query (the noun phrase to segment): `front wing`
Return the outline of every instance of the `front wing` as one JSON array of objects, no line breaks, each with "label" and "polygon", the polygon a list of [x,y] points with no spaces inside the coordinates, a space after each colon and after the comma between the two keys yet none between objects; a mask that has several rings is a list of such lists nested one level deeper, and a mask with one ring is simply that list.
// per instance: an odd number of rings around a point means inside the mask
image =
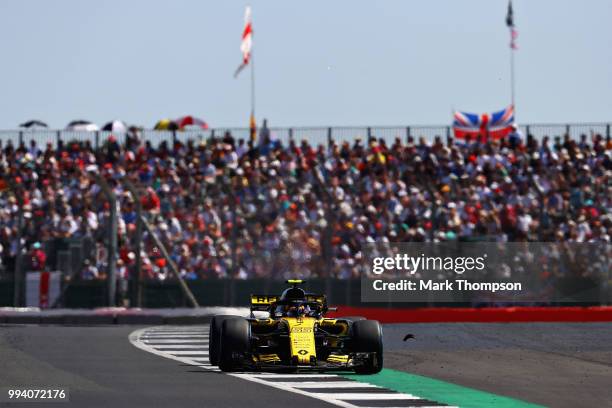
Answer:
[{"label": "front wing", "polygon": [[256,354],[234,355],[234,361],[239,362],[244,369],[259,371],[282,371],[286,370],[303,371],[341,371],[352,370],[356,367],[366,365],[376,358],[376,353],[360,352],[343,356],[330,355],[327,360],[318,360],[308,365],[302,364],[288,364],[276,359],[272,358],[267,355],[263,358]]}]

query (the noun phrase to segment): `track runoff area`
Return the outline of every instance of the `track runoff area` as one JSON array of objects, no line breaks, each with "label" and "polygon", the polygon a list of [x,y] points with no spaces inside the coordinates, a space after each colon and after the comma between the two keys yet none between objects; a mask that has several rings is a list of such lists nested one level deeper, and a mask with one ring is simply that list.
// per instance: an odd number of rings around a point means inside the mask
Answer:
[{"label": "track runoff area", "polygon": [[535,407],[539,406],[514,399],[480,391],[425,377],[388,369],[384,369],[380,374],[369,375],[319,373],[273,373],[259,372],[223,373],[216,367],[211,365],[208,359],[209,325],[201,326],[158,326],[136,330],[129,335],[130,342],[138,348],[147,352],[204,370],[211,371],[281,390],[313,398],[336,406],[353,408],[376,407],[439,407],[444,406],[489,407]]}]

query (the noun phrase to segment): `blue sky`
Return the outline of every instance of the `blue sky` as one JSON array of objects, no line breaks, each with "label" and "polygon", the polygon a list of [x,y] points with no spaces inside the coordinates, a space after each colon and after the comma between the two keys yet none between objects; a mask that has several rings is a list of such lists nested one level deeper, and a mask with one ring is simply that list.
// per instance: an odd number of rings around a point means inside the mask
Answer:
[{"label": "blue sky", "polygon": [[[267,117],[273,126],[448,124],[452,108],[478,112],[501,109],[510,102],[508,32],[504,22],[507,0],[473,0],[291,1],[251,0],[253,10],[258,118]],[[249,110],[249,72],[245,70],[237,80],[232,75],[241,58],[239,48],[244,1],[70,0],[0,1],[1,94],[0,103],[0,128],[13,128],[26,119],[38,118],[59,129],[72,119],[83,118],[101,124],[116,117],[137,125],[153,126],[157,119],[192,114],[204,118],[213,126],[247,126]],[[516,56],[517,118],[520,123],[540,122],[612,121],[612,2],[608,0],[563,1],[559,0],[514,0],[515,20],[520,34]]]}]

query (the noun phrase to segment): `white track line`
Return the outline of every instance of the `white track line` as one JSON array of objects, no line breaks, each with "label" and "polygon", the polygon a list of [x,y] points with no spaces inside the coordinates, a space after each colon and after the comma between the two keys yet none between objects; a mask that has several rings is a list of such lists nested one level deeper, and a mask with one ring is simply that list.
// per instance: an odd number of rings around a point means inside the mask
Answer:
[{"label": "white track line", "polygon": [[150,332],[177,332],[181,331],[188,332],[200,332],[208,330],[206,328],[202,326],[198,327],[192,326],[194,327],[185,326],[181,327],[177,326],[172,326],[174,327],[166,327],[158,328],[151,330],[147,331]]},{"label": "white track line", "polygon": [[189,350],[183,351],[179,351],[163,350],[164,353],[166,353],[177,356],[184,355],[208,355],[208,351],[198,351],[192,350],[194,351]]},{"label": "white track line", "polygon": [[204,350],[208,351],[208,346],[198,345],[194,345],[176,344],[172,345],[168,344],[163,344],[165,345],[151,345],[155,348],[159,350],[164,350],[193,349]]},{"label": "white track line", "polygon": [[200,339],[201,338],[206,338],[206,339],[210,336],[206,335],[146,335],[141,338],[142,340],[161,339],[183,338],[196,338]]},{"label": "white track line", "polygon": [[316,396],[320,396],[321,398],[328,397],[341,400],[409,400],[422,399],[411,394],[385,393],[339,393],[313,393],[312,395]]},{"label": "white track line", "polygon": [[192,343],[200,343],[208,345],[208,340],[200,340],[178,339],[154,339],[152,340],[144,340],[144,343],[147,344],[153,345],[154,344],[171,344]]},{"label": "white track line", "polygon": [[158,335],[162,336],[175,335],[204,335],[208,336],[209,332],[204,330],[192,331],[181,331],[177,330],[175,331],[167,331],[159,332],[151,331],[146,333],[146,335]]},{"label": "white track line", "polygon": [[297,377],[322,378],[337,377],[337,375],[331,374],[307,374],[309,373],[303,374],[286,374],[264,373],[258,373],[253,376],[263,378],[293,378]]},{"label": "white track line", "polygon": [[371,388],[381,388],[377,386],[367,383],[363,383],[355,381],[350,381],[342,382],[344,381],[324,382],[307,381],[305,382],[276,382],[276,384],[288,385],[293,387],[302,389],[307,388],[362,388],[366,389]]},{"label": "white track line", "polygon": [[236,374],[232,373],[228,374],[248,381],[250,381],[258,383],[275,388],[314,398],[327,402],[334,405],[343,407],[348,408],[357,408],[356,406],[347,402],[335,399],[327,395],[323,394],[315,394],[299,389],[294,386],[289,386],[278,383],[265,381],[264,379],[256,377],[252,375],[248,374]]},{"label": "white track line", "polygon": [[150,333],[207,333],[209,332],[205,329],[201,328],[190,328],[192,329],[186,328],[167,328],[169,329],[159,330],[151,330],[147,332]]},{"label": "white track line", "polygon": [[[170,354],[156,349],[142,342],[141,337],[144,336],[148,329],[142,329],[132,332],[129,336],[130,342],[136,347],[159,356],[172,359],[187,364],[197,366],[209,371],[222,372],[218,368],[206,365],[202,365],[191,359]],[[248,374],[240,373],[223,373],[223,374],[239,378],[283,390],[310,397],[314,394],[297,389],[291,386],[287,386],[270,382],[260,379]],[[357,408],[353,405],[346,402],[332,399],[326,396],[321,397],[313,397],[320,400],[325,401],[334,405],[349,408]]]}]

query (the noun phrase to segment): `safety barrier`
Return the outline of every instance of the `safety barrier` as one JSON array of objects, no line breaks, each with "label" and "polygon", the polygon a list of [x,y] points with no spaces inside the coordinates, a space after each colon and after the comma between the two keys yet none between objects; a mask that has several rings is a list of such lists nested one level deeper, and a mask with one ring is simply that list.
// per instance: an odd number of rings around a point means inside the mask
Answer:
[{"label": "safety barrier", "polygon": [[[229,279],[220,279],[218,280],[207,280],[189,281],[188,285],[201,306],[248,306],[250,297],[252,293],[270,294],[279,293],[288,286],[282,281],[266,279],[237,280]],[[330,303],[347,304],[356,305],[360,303],[360,280],[314,279],[308,281],[304,287],[307,291],[319,293],[327,293]],[[186,307],[188,304],[176,282],[146,282],[144,288],[143,307],[153,308],[164,307]]]},{"label": "safety barrier", "polygon": [[[431,141],[436,137],[445,138],[452,136],[452,129],[449,125],[419,126],[408,125],[406,126],[323,127],[272,127],[267,129],[272,137],[286,144],[292,140],[298,142],[306,140],[315,145],[346,141],[352,142],[357,139],[367,140],[371,138],[384,139],[386,143],[391,144],[398,138],[404,141],[409,137]],[[86,143],[95,148],[101,147],[112,134],[120,140],[124,140],[125,134],[102,131],[76,131],[37,129],[32,130],[23,129],[19,130],[0,130],[0,141],[5,146],[9,141],[16,147],[22,142],[28,145],[32,140],[42,147],[49,143],[55,147],[73,142]],[[171,144],[176,141],[185,143],[190,140],[199,143],[215,137],[220,138],[228,132],[236,139],[249,140],[250,128],[216,128],[210,129],[169,131],[163,130],[140,130],[140,138],[156,146],[165,141]],[[575,140],[584,135],[589,137],[593,134],[598,134],[604,137],[611,137],[612,123],[572,123],[570,124],[526,124],[518,126],[524,135],[528,134],[538,139],[548,136],[552,138],[568,135]]]},{"label": "safety barrier", "polygon": [[393,308],[355,307],[347,306],[329,314],[328,317],[351,316],[361,316],[379,321],[383,323],[456,323],[460,322],[479,323],[507,323],[530,322],[612,322],[612,306],[566,307],[504,307],[472,308],[468,307],[456,308],[445,307],[429,308]]},{"label": "safety barrier", "polygon": [[[282,281],[263,279],[240,280],[230,279],[207,280],[187,281],[188,286],[201,306],[248,306],[251,294],[278,294],[288,286]],[[384,308],[396,310],[422,308],[458,307],[489,306],[493,303],[462,297],[453,302],[439,303],[416,302],[410,303],[361,303],[361,281],[357,279],[344,280],[336,279],[311,279],[304,286],[307,291],[327,294],[330,305],[342,305],[359,308]],[[68,308],[91,308],[108,306],[108,285],[105,281],[92,280],[66,282],[63,298],[60,306]],[[143,308],[166,308],[189,307],[189,303],[176,281],[144,281],[143,286]],[[0,306],[13,306],[13,280],[0,280]],[[131,284],[127,292],[118,294],[118,305],[123,305],[122,300],[130,298],[130,292],[137,289]],[[575,301],[572,305],[583,306],[596,305],[593,303]],[[603,299],[602,305],[608,304],[612,294],[608,293]],[[496,301],[494,305],[504,305],[503,301]],[[568,302],[556,306],[570,306]],[[568,281],[568,285],[575,285],[574,281]],[[354,309],[359,314],[361,309]],[[555,302],[549,302],[553,307]]]},{"label": "safety barrier", "polygon": [[11,279],[0,279],[0,307],[8,307],[14,305],[14,281]]}]

